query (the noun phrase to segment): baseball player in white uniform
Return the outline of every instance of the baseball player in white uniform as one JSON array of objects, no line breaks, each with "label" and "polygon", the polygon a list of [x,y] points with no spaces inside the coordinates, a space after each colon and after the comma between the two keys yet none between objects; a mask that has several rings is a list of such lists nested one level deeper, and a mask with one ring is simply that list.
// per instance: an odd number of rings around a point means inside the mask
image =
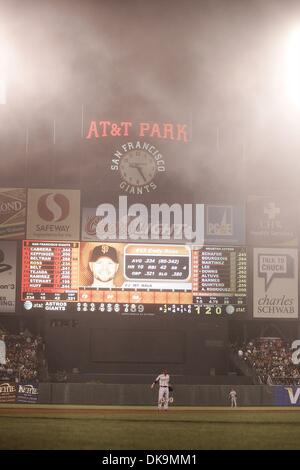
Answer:
[{"label": "baseball player in white uniform", "polygon": [[151,388],[155,387],[153,386],[158,383],[159,387],[158,394],[158,409],[161,410],[162,408],[167,411],[169,404],[169,387],[170,377],[167,371],[163,370],[161,374],[157,376],[151,387]]},{"label": "baseball player in white uniform", "polygon": [[237,392],[233,389],[232,388],[229,394],[229,396],[231,403],[231,407],[237,407]]},{"label": "baseball player in white uniform", "polygon": [[158,405],[158,410],[162,409],[166,410],[168,409],[169,399],[169,385],[170,377],[167,371],[163,370],[161,374],[157,376],[156,380],[152,383],[151,388],[153,388],[158,382],[159,386]]}]

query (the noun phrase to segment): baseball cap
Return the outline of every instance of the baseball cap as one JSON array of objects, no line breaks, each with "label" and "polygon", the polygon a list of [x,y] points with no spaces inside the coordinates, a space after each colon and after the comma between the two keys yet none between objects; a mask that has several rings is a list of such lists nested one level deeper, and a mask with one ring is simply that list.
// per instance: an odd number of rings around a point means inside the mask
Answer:
[{"label": "baseball cap", "polygon": [[90,258],[90,262],[96,262],[99,258],[103,257],[107,257],[111,259],[115,262],[118,263],[117,250],[114,248],[108,245],[104,244],[105,245],[99,245],[94,248],[91,254]]}]

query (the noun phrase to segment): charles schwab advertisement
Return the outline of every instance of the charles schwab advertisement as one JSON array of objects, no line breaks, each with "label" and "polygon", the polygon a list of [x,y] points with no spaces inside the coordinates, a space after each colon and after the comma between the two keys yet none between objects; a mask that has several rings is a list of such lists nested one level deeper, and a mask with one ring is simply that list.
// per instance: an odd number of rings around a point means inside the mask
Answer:
[{"label": "charles schwab advertisement", "polygon": [[254,273],[253,292],[253,316],[256,318],[269,318],[273,319],[278,318],[298,318],[298,262],[296,249],[272,248],[255,248],[254,252],[253,275]]}]

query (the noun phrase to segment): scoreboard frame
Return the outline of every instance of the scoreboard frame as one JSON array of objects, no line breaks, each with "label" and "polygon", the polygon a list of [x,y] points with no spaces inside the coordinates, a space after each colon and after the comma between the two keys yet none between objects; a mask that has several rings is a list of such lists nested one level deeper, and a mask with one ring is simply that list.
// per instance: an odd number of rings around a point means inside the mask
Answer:
[{"label": "scoreboard frame", "polygon": [[[121,265],[124,283],[112,288],[95,287],[81,284],[81,273],[82,268],[81,249],[82,245],[96,246],[102,242],[83,242],[24,240],[22,246],[22,272],[21,297],[25,310],[31,310],[94,312],[113,312],[125,315],[135,315],[176,314],[176,313],[200,316],[216,315],[218,316],[247,314],[248,256],[246,247],[239,246],[217,247],[210,245],[204,246],[152,244],[117,243],[123,247]],[[149,256],[149,260],[157,259],[166,261],[156,264],[161,267],[155,273],[170,272],[164,279],[147,276],[151,264],[137,263],[140,269],[135,271],[137,277],[131,278],[126,277],[126,254],[132,250],[135,254],[135,248],[139,255],[144,252],[144,256]],[[43,250],[49,254],[52,248],[63,250],[66,244],[71,257],[67,260],[56,254],[56,263],[50,263],[52,271],[47,271],[43,256]],[[49,288],[50,283],[58,280],[62,272],[65,273],[63,288]],[[204,292],[198,291],[203,279],[207,279],[207,289],[211,285],[219,288]],[[41,281],[46,278],[48,287],[42,287],[43,282],[34,282],[39,278],[38,269],[39,265],[42,273]],[[206,253],[204,265],[195,262],[196,257],[202,256]],[[190,259],[182,264],[178,261],[179,257],[188,255]],[[30,246],[34,247],[35,257],[31,255]],[[106,244],[114,247],[115,242]],[[210,261],[207,252],[212,254]],[[54,260],[54,253],[49,257]],[[198,282],[198,289],[194,288]],[[232,290],[231,284],[236,287]]]}]

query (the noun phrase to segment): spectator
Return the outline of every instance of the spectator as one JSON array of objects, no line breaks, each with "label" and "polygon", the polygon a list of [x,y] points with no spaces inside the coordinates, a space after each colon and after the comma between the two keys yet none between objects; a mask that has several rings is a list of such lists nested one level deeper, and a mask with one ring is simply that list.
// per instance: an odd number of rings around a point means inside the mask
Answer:
[{"label": "spectator", "polygon": [[239,348],[238,355],[241,357],[240,351],[242,351],[244,356],[244,360],[253,368],[260,379],[261,383],[269,384],[294,385],[300,385],[300,373],[299,368],[292,363],[292,353],[289,344],[285,342],[280,338],[258,338]]},{"label": "spectator", "polygon": [[41,359],[42,346],[43,344],[41,336],[34,337],[33,335],[20,333],[20,335],[5,333],[6,359],[5,364],[0,364],[0,379],[21,381],[26,380],[36,380],[39,378],[39,374]]}]

